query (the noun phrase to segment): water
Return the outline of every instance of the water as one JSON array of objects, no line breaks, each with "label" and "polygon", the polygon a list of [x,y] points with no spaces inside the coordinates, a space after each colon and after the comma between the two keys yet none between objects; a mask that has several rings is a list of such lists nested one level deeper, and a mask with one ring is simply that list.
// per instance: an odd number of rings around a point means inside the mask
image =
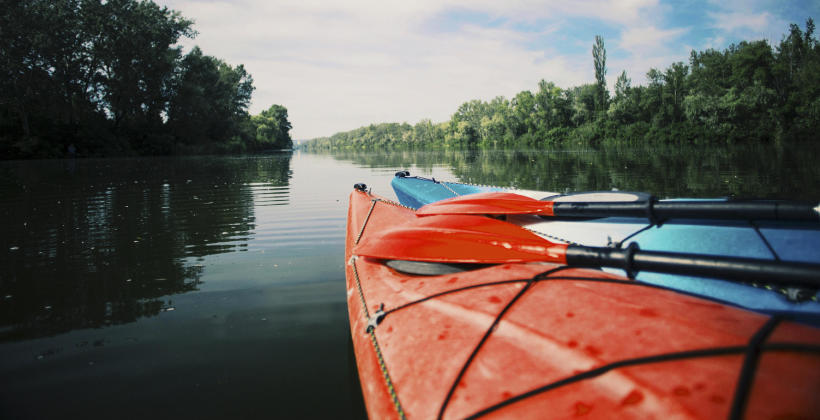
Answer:
[{"label": "water", "polygon": [[810,160],[816,153],[790,149],[680,152],[666,149],[653,151],[611,150],[544,152],[401,152],[271,155],[267,156],[64,160],[0,162],[0,418],[361,418],[365,416],[350,342],[346,308],[343,252],[347,197],[355,182],[366,182],[376,193],[395,198],[388,184],[395,170],[408,169],[414,174],[443,179],[551,190],[644,190],[662,196],[785,196],[818,199],[820,192],[818,169]]},{"label": "water", "polygon": [[[381,183],[384,194],[394,170],[365,168],[329,157],[297,153],[293,156],[164,158],[5,162],[0,164],[0,418],[190,418],[364,418],[349,336],[344,282],[343,253],[348,194],[355,182]],[[451,175],[437,169],[428,174]]]}]

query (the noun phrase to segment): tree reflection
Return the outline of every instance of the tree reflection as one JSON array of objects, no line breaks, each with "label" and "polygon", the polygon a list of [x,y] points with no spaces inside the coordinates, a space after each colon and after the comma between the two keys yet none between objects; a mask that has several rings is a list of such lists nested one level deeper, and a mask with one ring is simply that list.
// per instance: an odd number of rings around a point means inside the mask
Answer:
[{"label": "tree reflection", "polygon": [[253,183],[262,183],[276,187],[288,187],[290,175],[290,153],[266,157],[232,158],[118,159],[71,161],[3,162],[0,171],[0,267],[0,342],[55,334],[81,328],[93,328],[130,322],[172,308],[167,296],[197,289],[203,270],[201,259],[207,255],[244,250],[255,229]]},{"label": "tree reflection", "polygon": [[820,150],[820,146],[806,143],[800,147],[781,147],[774,145],[759,145],[724,147],[659,146],[655,147],[603,147],[594,149],[510,150],[460,150],[446,149],[433,152],[404,150],[372,152],[334,151],[332,156],[341,160],[349,160],[364,166],[403,169],[413,166],[427,172],[435,166],[446,166],[463,182],[562,192],[618,189],[651,193],[661,197],[714,197],[815,199],[820,197],[820,168],[813,160]]}]

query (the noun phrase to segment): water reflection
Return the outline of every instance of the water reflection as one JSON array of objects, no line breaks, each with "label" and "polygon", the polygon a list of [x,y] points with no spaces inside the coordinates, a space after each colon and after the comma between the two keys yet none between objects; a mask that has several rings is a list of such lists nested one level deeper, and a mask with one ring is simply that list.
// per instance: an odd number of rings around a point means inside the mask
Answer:
[{"label": "water reflection", "polygon": [[126,323],[174,309],[172,302],[163,297],[198,289],[204,266],[198,262],[207,255],[246,250],[255,230],[255,206],[288,205],[291,155],[287,154],[263,159],[251,158],[118,159],[23,162],[3,162],[0,166],[0,314],[0,342],[52,335],[75,329]]},{"label": "water reflection", "polygon": [[820,166],[816,165],[815,158],[820,150],[820,144],[806,144],[785,146],[771,145],[708,147],[668,146],[557,150],[504,150],[486,151],[482,150],[400,151],[334,151],[333,156],[341,160],[348,160],[367,167],[389,167],[400,169],[411,163],[425,172],[437,166],[445,166],[463,182],[509,186],[521,188],[562,192],[617,189],[648,192],[661,197],[701,197],[732,196],[740,198],[799,198],[812,199],[820,197]]}]

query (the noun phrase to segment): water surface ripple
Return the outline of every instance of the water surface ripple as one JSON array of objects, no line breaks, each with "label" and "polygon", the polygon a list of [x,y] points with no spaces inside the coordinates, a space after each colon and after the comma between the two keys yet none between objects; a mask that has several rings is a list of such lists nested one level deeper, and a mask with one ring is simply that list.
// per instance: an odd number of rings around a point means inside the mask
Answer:
[{"label": "water surface ripple", "polygon": [[413,175],[552,191],[619,190],[645,191],[661,197],[786,197],[817,200],[820,195],[820,174],[812,159],[816,151],[776,147],[765,150],[750,148],[647,150],[369,152],[343,151],[327,154],[290,153],[264,156],[13,161],[0,162],[0,418],[364,418],[362,403],[349,337],[343,262],[347,199],[354,183],[364,182],[379,194],[394,199],[389,183],[395,171],[409,169]]}]

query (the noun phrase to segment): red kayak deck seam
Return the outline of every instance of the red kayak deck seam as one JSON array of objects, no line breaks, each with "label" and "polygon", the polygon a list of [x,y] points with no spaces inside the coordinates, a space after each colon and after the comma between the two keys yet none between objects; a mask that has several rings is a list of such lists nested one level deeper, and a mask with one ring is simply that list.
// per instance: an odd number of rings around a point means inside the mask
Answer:
[{"label": "red kayak deck seam", "polygon": [[[668,353],[618,361],[565,378],[509,398],[466,417],[466,419],[475,419],[530,397],[576,382],[597,377],[615,369],[638,365],[696,358],[738,354],[748,352],[748,346],[729,346],[706,349],[692,350],[675,353]],[[768,351],[787,351],[801,353],[820,353],[820,346],[794,343],[771,343],[760,346],[761,352]],[[733,419],[739,417],[729,416]]]},{"label": "red kayak deck seam", "polygon": [[[371,198],[371,205],[366,217],[365,218],[360,230],[353,244],[358,244],[362,236],[375,207],[377,203],[382,202],[391,205],[415,211],[416,210],[412,208],[393,201],[380,198]],[[368,196],[371,195],[367,192]]]},{"label": "red kayak deck seam", "polygon": [[371,205],[369,210],[365,218],[361,228],[354,242],[356,244],[358,244],[363,234],[369,220],[377,203],[380,200],[376,199],[371,199]]},{"label": "red kayak deck seam", "polygon": [[759,359],[762,352],[761,346],[774,330],[781,321],[781,317],[777,316],[772,316],[767,321],[750,339],[746,349],[746,353],[739,377],[736,387],[729,418],[734,420],[743,418],[749,393],[753,383]]},{"label": "red kayak deck seam", "polygon": [[492,323],[465,362],[455,379],[447,394],[445,399],[438,414],[438,419],[442,419],[445,411],[458,385],[477,354],[492,333],[497,327],[505,313],[530,289],[533,284],[542,279],[548,279],[550,274],[569,268],[568,266],[561,266],[539,274],[528,280],[526,284],[505,306],[497,315]]},{"label": "red kayak deck seam", "polygon": [[[388,371],[382,352],[375,334],[375,328],[368,328],[367,332],[377,357],[378,363],[382,373],[385,384],[390,395],[395,409],[400,419],[405,420],[406,416],[399,399]],[[363,293],[356,265],[355,256],[350,262],[364,311],[365,319],[370,323],[370,316]],[[372,209],[376,203],[374,199]],[[364,230],[364,224],[362,230]]]}]

